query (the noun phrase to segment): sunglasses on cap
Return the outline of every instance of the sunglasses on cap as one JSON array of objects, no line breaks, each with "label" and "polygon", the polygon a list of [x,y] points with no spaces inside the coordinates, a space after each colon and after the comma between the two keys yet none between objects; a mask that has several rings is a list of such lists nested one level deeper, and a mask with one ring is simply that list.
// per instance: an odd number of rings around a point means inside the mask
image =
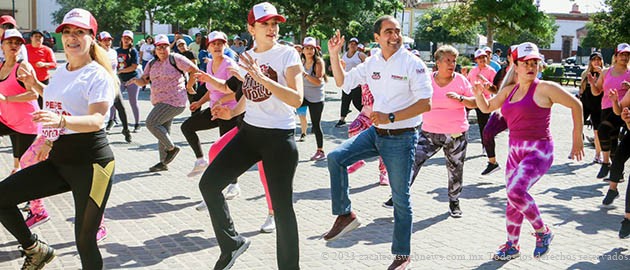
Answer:
[{"label": "sunglasses on cap", "polygon": [[1,27],[6,30],[7,29],[13,29],[14,27],[14,25],[7,23],[5,25],[4,23]]}]

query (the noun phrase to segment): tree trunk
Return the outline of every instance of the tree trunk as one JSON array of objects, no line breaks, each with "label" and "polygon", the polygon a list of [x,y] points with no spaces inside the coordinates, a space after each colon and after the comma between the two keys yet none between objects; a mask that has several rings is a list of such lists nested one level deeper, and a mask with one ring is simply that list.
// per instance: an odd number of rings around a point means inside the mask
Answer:
[{"label": "tree trunk", "polygon": [[487,19],[487,43],[486,45],[492,49],[493,47],[493,34],[494,28],[492,24],[492,17],[489,16]]},{"label": "tree trunk", "polygon": [[300,34],[297,40],[295,40],[295,44],[301,44],[306,35],[306,32],[308,27],[307,20],[307,16],[301,16],[300,30]]},{"label": "tree trunk", "polygon": [[150,35],[153,36],[154,17],[154,15],[152,11],[150,10],[148,11],[147,12],[149,17],[150,25]]}]

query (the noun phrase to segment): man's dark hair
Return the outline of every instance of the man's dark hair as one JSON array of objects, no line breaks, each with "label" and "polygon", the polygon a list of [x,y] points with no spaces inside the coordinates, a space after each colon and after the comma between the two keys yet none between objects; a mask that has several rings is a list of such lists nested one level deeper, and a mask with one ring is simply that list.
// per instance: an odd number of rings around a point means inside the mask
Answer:
[{"label": "man's dark hair", "polygon": [[496,48],[495,53],[501,54],[502,50],[501,49],[497,49]]},{"label": "man's dark hair", "polygon": [[384,15],[377,19],[377,20],[374,24],[373,28],[373,32],[376,34],[380,34],[382,23],[383,21],[390,20],[397,20],[392,16],[388,15]]}]

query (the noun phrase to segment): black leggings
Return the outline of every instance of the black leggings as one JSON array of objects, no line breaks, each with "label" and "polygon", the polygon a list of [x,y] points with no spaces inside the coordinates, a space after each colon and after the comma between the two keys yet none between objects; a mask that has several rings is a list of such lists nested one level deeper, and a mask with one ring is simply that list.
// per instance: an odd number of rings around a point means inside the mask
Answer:
[{"label": "black leggings", "polygon": [[304,99],[303,100],[302,106],[308,106],[308,108],[312,124],[312,131],[315,135],[318,149],[323,147],[323,133],[321,127],[321,119],[324,106],[324,101],[314,103]]},{"label": "black leggings", "polygon": [[601,146],[601,150],[605,152],[610,151],[612,157],[615,155],[617,147],[620,130],[624,123],[619,116],[614,113],[612,108],[608,108],[606,109],[602,109],[602,121],[598,129],[598,136]]},{"label": "black leggings", "polygon": [[37,239],[31,232],[17,206],[21,203],[32,200],[72,191],[75,207],[75,234],[77,249],[80,256],[83,269],[102,269],[103,263],[101,255],[96,242],[96,234],[111,190],[114,167],[114,160],[91,163],[79,164],[67,164],[46,160],[24,169],[10,176],[0,183],[0,213],[0,221],[3,225],[18,241],[23,248],[32,246]]},{"label": "black leggings", "polygon": [[488,121],[490,116],[490,113],[484,113],[480,110],[477,108],[475,108],[477,119],[479,129],[480,137],[481,138],[483,138],[483,132]]},{"label": "black leggings", "polygon": [[128,130],[128,122],[125,108],[124,107],[121,100],[122,100],[121,95],[120,93],[116,95],[113,106],[115,107],[121,121],[123,125],[123,130]]},{"label": "black leggings", "polygon": [[199,188],[208,207],[215,235],[223,255],[235,250],[243,242],[243,238],[237,233],[222,191],[231,181],[245,172],[253,165],[262,159],[269,192],[272,202],[277,230],[277,261],[278,269],[299,269],[299,243],[297,223],[293,206],[293,184],[298,158],[298,153],[294,137],[294,130],[267,129],[256,127],[243,123],[241,128],[235,136],[216,157],[203,174],[199,184]]},{"label": "black leggings", "polygon": [[[196,94],[187,94],[188,99],[190,103],[200,100],[205,94],[208,91],[205,84],[200,84],[194,88],[196,89]],[[194,115],[201,112],[200,111],[201,107],[196,110],[191,112],[191,115]]]},{"label": "black leggings", "polygon": [[340,113],[341,117],[346,117],[349,112],[350,104],[351,102],[358,111],[361,111],[363,106],[362,101],[362,92],[361,87],[360,85],[355,88],[351,90],[350,94],[346,94],[342,89],[341,108],[341,109]]},{"label": "black leggings", "polygon": [[10,141],[11,139],[13,157],[19,159],[28,149],[35,139],[37,135],[31,134],[26,134],[20,133],[10,128],[3,123],[0,122],[0,136],[10,135]]},{"label": "black leggings", "polygon": [[623,176],[623,172],[625,163],[630,157],[630,134],[626,134],[622,139],[617,148],[615,154],[613,159],[612,157],[612,162],[610,170],[610,175],[609,179],[613,182],[619,183],[619,182]]},{"label": "black leggings", "polygon": [[196,158],[201,158],[204,156],[199,138],[196,132],[202,130],[207,130],[219,127],[219,132],[221,136],[229,131],[237,125],[237,117],[227,120],[218,119],[212,120],[211,108],[206,108],[198,113],[194,113],[186,120],[185,120],[181,126],[181,131],[194,152]]}]

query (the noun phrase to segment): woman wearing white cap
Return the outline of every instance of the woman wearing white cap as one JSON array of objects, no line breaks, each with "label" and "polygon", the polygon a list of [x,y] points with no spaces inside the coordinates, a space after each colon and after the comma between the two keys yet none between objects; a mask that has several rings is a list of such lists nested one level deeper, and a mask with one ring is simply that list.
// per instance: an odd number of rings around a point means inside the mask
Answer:
[{"label": "woman wearing white cap", "polygon": [[580,161],[583,156],[582,127],[582,110],[580,102],[555,82],[541,81],[536,78],[539,69],[539,65],[542,58],[535,44],[527,42],[519,45],[516,49],[514,69],[518,83],[505,86],[498,94],[488,101],[483,92],[489,87],[479,82],[474,83],[474,92],[477,104],[483,112],[490,112],[500,108],[508,124],[509,132],[509,151],[506,169],[506,184],[507,200],[506,219],[507,239],[506,244],[501,246],[494,256],[494,260],[510,260],[520,255],[519,240],[522,221],[526,218],[535,230],[536,246],[533,253],[534,257],[539,257],[547,253],[554,234],[543,221],[539,209],[528,191],[549,169],[553,162],[553,143],[549,129],[552,104],[559,104],[571,109],[573,122],[572,148],[569,157]]},{"label": "woman wearing white cap", "polygon": [[[276,43],[279,36],[279,23],[284,22],[285,18],[277,13],[276,7],[265,2],[254,6],[248,16],[248,30],[256,41],[256,46],[242,55],[239,63],[247,73],[243,74],[244,80],[241,91],[246,99],[242,99],[232,112],[226,107],[213,108],[213,115],[218,118],[227,119],[246,111],[241,128],[235,136],[217,156],[204,173],[199,184],[200,190],[208,207],[213,227],[221,252],[213,269],[230,269],[235,261],[249,246],[250,240],[236,232],[222,190],[234,179],[246,171],[257,162],[262,160],[273,205],[277,230],[277,265],[279,269],[299,269],[299,241],[297,223],[293,206],[293,182],[298,160],[298,154],[294,137],[295,127],[294,110],[302,104],[303,91],[302,82],[302,68],[299,56],[294,48]],[[236,79],[232,77],[228,81]]]},{"label": "woman wearing white cap", "polygon": [[[118,64],[117,73],[121,82],[120,89],[120,93],[127,91],[130,106],[131,106],[135,122],[134,127],[134,132],[136,132],[140,129],[139,120],[140,114],[139,116],[138,95],[139,89],[137,85],[127,83],[132,79],[138,76],[137,68],[139,61],[138,52],[133,45],[133,40],[134,36],[133,32],[129,30],[125,30],[122,35],[120,46],[116,51],[118,55]],[[115,108],[112,108],[108,129],[113,125],[114,113]],[[127,119],[121,119],[124,128],[126,128]]]},{"label": "woman wearing white cap", "polygon": [[[489,58],[485,51],[481,49],[477,49],[474,54],[474,60],[477,66],[470,70],[467,76],[467,78],[472,85],[476,82],[485,82],[487,81],[492,82],[496,74],[496,71],[488,65],[489,61]],[[480,137],[483,138],[483,131],[489,119],[490,113],[484,113],[478,108],[475,109],[478,124]],[[488,90],[484,90],[484,95],[488,100],[491,96],[491,95],[496,93],[496,88],[489,88]],[[484,154],[486,149],[483,149]]]},{"label": "woman wearing white cap", "polygon": [[72,191],[75,203],[75,227],[76,243],[83,269],[102,269],[103,263],[96,241],[96,234],[111,190],[114,167],[114,156],[108,144],[104,129],[104,122],[118,87],[116,79],[105,51],[94,42],[97,31],[97,21],[88,11],[81,9],[73,9],[66,14],[61,25],[57,28],[57,32],[62,32],[62,40],[68,63],[59,68],[44,91],[44,85],[37,82],[34,72],[21,77],[25,84],[30,85],[38,92],[44,94],[44,109],[33,113],[32,120],[42,125],[42,136],[46,137],[45,145],[36,156],[41,160],[48,158],[9,177],[0,183],[0,221],[19,242],[26,258],[22,269],[40,269],[54,258],[54,250],[30,231],[22,218],[16,205],[24,201]]},{"label": "woman wearing white cap", "polygon": [[321,119],[324,106],[325,95],[324,94],[324,84],[326,80],[325,69],[325,64],[321,56],[321,50],[316,43],[316,39],[312,37],[305,37],[303,44],[302,58],[304,70],[303,72],[304,82],[304,93],[303,106],[307,106],[310,114],[312,125],[312,131],[315,135],[316,139],[317,147],[316,153],[309,160],[316,161],[323,160],[326,156],[323,150],[323,133],[321,127]]},{"label": "woman wearing white cap", "polygon": [[[351,102],[359,112],[362,110],[362,92],[361,87],[362,86],[358,85],[348,94],[342,91],[340,115],[340,119],[335,126],[340,127],[346,124],[345,119],[350,110],[349,107]],[[362,52],[361,53],[358,49],[359,40],[355,37],[350,39],[347,47],[348,51],[342,55],[342,59],[345,63],[345,71],[348,72],[354,68],[358,65],[364,62],[367,56]]]}]

